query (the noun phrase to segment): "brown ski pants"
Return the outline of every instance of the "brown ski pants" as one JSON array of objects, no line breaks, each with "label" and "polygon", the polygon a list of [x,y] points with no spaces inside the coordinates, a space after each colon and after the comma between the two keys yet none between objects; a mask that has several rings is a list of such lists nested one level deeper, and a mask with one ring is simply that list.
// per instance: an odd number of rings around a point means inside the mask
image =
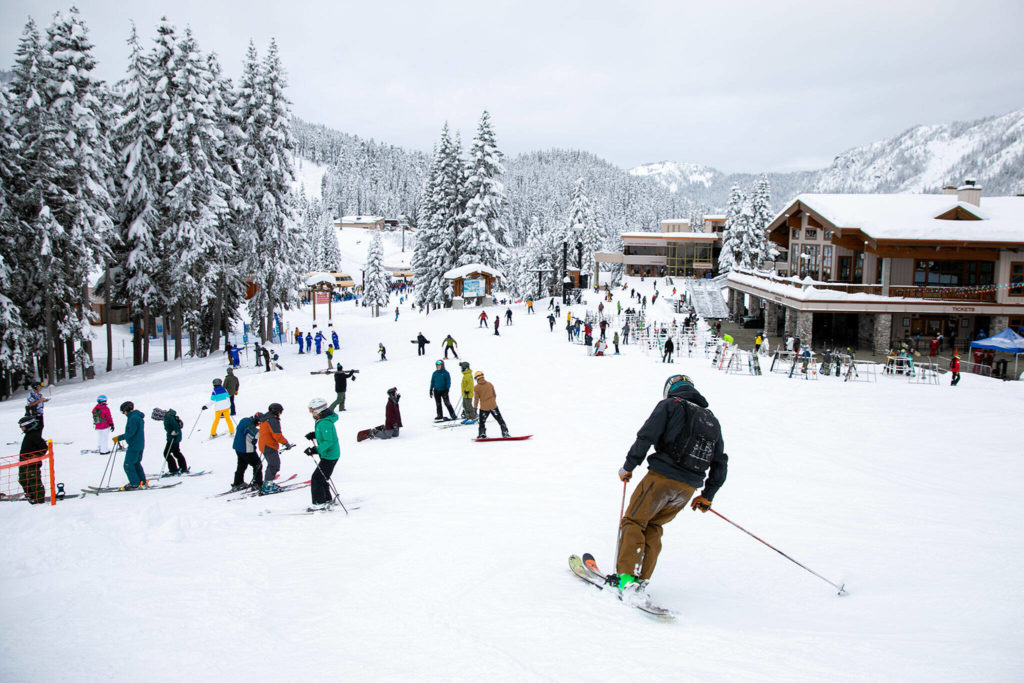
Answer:
[{"label": "brown ski pants", "polygon": [[618,552],[616,572],[620,574],[631,574],[643,580],[651,579],[660,552],[663,525],[672,520],[685,506],[695,491],[694,487],[649,470],[636,487],[620,523]]}]

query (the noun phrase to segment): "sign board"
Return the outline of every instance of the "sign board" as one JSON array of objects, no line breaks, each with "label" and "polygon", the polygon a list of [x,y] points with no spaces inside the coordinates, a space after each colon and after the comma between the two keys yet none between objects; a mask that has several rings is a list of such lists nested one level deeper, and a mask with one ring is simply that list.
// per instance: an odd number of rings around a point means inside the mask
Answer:
[{"label": "sign board", "polygon": [[467,279],[463,281],[463,297],[481,297],[485,295],[485,280],[481,279]]},{"label": "sign board", "polygon": [[327,304],[329,301],[329,292],[316,292],[315,295],[316,299],[316,303],[321,304]]}]

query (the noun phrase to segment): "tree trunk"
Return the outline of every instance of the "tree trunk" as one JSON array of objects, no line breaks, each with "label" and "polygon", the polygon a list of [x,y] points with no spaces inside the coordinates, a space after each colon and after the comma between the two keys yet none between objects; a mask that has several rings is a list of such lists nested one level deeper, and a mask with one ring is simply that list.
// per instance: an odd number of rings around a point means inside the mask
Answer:
[{"label": "tree trunk", "polygon": [[218,282],[217,297],[214,306],[214,318],[212,328],[214,332],[211,336],[210,346],[209,350],[211,354],[219,350],[220,346],[220,336],[219,332],[222,327],[222,320],[224,320],[223,311],[224,292],[225,286],[225,279],[222,274]]},{"label": "tree trunk", "polygon": [[149,349],[150,345],[149,340],[149,331],[151,318],[149,308],[147,305],[144,310],[143,327],[143,363],[149,363]]},{"label": "tree trunk", "polygon": [[183,352],[182,346],[181,321],[182,320],[180,303],[175,303],[173,310],[175,330],[174,356],[175,360],[181,359]]},{"label": "tree trunk", "polygon": [[131,307],[131,314],[133,334],[133,366],[141,365],[143,361],[142,352],[142,317],[135,307]]},{"label": "tree trunk", "polygon": [[77,373],[75,365],[75,343],[73,339],[68,339],[66,343],[67,376],[69,380],[76,377]]},{"label": "tree trunk", "polygon": [[55,359],[57,376],[58,381],[66,378],[66,369],[65,344],[59,339],[55,337],[54,342]]},{"label": "tree trunk", "polygon": [[46,378],[49,383],[53,383],[56,376],[56,362],[54,350],[56,345],[55,336],[55,328],[52,295],[47,293],[44,304],[44,311],[46,330],[45,329],[46,361]]},{"label": "tree trunk", "polygon": [[104,294],[104,309],[107,351],[106,372],[109,374],[112,370],[113,357],[111,316],[110,305],[110,280],[111,276],[109,266],[105,271]]},{"label": "tree trunk", "polygon": [[168,323],[166,309],[162,312],[162,331],[163,353],[164,362],[168,361]]}]

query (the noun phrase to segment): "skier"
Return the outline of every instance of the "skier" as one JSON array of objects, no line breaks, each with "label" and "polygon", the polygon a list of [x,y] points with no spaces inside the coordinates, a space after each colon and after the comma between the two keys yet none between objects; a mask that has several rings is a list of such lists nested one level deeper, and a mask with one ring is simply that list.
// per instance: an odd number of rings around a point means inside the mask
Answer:
[{"label": "skier", "polygon": [[443,340],[444,356],[446,360],[450,349],[457,360],[459,357],[456,349],[457,349],[458,344],[450,334]]},{"label": "skier", "polygon": [[263,456],[267,463],[264,481],[261,490],[262,495],[280,492],[280,488],[274,481],[280,469],[280,458],[279,451],[280,447],[291,448],[292,444],[288,440],[281,432],[280,417],[283,411],[283,406],[277,402],[269,405],[267,413],[263,414],[259,427],[258,450]]},{"label": "skier", "polygon": [[109,454],[110,449],[109,445],[110,443],[108,431],[114,431],[114,424],[112,416],[107,403],[107,398],[104,394],[97,397],[97,403],[92,410],[92,417],[97,436],[97,451],[101,454]]},{"label": "skier", "polygon": [[369,437],[377,439],[388,439],[398,437],[402,424],[399,406],[399,401],[401,397],[396,388],[392,387],[387,390],[388,400],[386,406],[386,419],[384,424],[370,430]]},{"label": "skier", "polygon": [[330,371],[333,367],[333,361],[334,349],[333,345],[328,345],[326,349],[327,370]]},{"label": "skier", "polygon": [[323,332],[318,331],[314,338],[314,341],[316,349],[316,353],[318,356],[321,352],[322,345],[324,338]]},{"label": "skier", "polygon": [[233,445],[237,458],[237,465],[235,475],[231,487],[232,492],[249,487],[244,481],[244,475],[247,468],[251,466],[253,470],[251,488],[261,491],[263,482],[261,458],[256,454],[256,445],[258,437],[259,426],[262,416],[258,411],[251,417],[244,417],[239,422]]},{"label": "skier", "polygon": [[313,337],[311,333],[307,332],[305,339],[305,347],[306,353],[311,353],[311,349],[313,341]]},{"label": "skier", "polygon": [[271,352],[268,346],[264,345],[262,348],[262,353],[264,358],[265,372],[269,372],[276,368],[276,361],[278,357],[275,351],[273,354],[273,359],[275,362],[272,367],[271,360]]},{"label": "skier", "polygon": [[[37,416],[32,414],[27,414],[17,422],[24,435],[20,450],[19,462],[33,459],[45,455],[48,449],[47,443],[42,436],[42,426]],[[32,504],[42,504],[45,500],[45,488],[41,478],[42,462],[36,462],[31,464],[19,466],[18,480],[27,500]]]},{"label": "skier", "polygon": [[[662,528],[683,509],[698,487],[703,485],[703,491],[691,504],[691,509],[706,512],[727,476],[727,460],[719,422],[708,408],[707,400],[695,389],[691,379],[684,375],[673,375],[664,384],[663,397],[639,431],[617,475],[624,483],[630,480],[634,469],[647,459],[649,471],[636,487],[620,523],[616,572],[607,579],[620,589],[641,590],[652,575],[661,549]],[[653,445],[656,451],[648,457],[648,450]]]},{"label": "skier", "polygon": [[573,342],[573,326],[571,322],[567,322],[566,327],[568,341]]},{"label": "skier", "polygon": [[342,364],[338,363],[334,374],[335,388],[337,398],[327,407],[333,409],[336,404],[339,411],[345,411],[345,400],[348,379],[356,380],[354,376],[357,371],[344,371]]},{"label": "skier", "polygon": [[592,334],[592,327],[589,322],[584,325],[584,342],[587,347],[591,346],[593,341]]},{"label": "skier", "polygon": [[229,356],[231,363],[232,367],[240,367],[240,348],[236,345],[232,345],[229,350]]},{"label": "skier", "polygon": [[553,332],[553,328],[556,320],[554,314],[549,314],[547,318],[549,323],[549,331]]},{"label": "skier", "polygon": [[670,336],[669,338],[667,338],[663,348],[663,354],[662,363],[672,363],[672,355],[674,351],[674,343]]},{"label": "skier", "polygon": [[501,321],[500,315],[496,315],[494,318],[494,336],[500,336],[499,331],[500,319]]},{"label": "skier", "polygon": [[44,404],[50,400],[41,394],[42,384],[38,382],[34,382],[31,386],[30,392],[26,400],[26,415],[33,415],[38,418],[40,429],[44,427]]},{"label": "skier", "polygon": [[482,311],[478,317],[480,323],[478,327],[486,327],[488,323],[487,324],[488,317],[486,311]]},{"label": "skier", "polygon": [[461,392],[463,407],[463,416],[464,420],[477,420],[477,415],[473,404],[474,390],[473,379],[469,363],[464,361],[459,363],[462,371]]},{"label": "skier", "polygon": [[617,330],[613,335],[613,343],[615,350],[615,355],[620,355],[619,346],[619,334]]},{"label": "skier", "polygon": [[221,379],[215,378],[212,382],[213,386],[213,390],[210,397],[211,405],[215,406],[215,418],[211,427],[210,439],[218,437],[217,430],[221,418],[225,419],[231,435],[236,431],[230,416],[230,408],[224,407],[223,403],[229,399],[229,393],[222,385]]},{"label": "skier", "polygon": [[257,340],[254,347],[255,363],[256,367],[260,367],[262,364],[262,350],[259,342]]},{"label": "skier", "polygon": [[340,350],[340,343],[339,337],[337,331],[332,329],[331,334],[331,341],[333,346],[335,350]]},{"label": "skier", "polygon": [[130,490],[147,486],[147,481],[145,473],[141,465],[145,445],[144,436],[145,415],[136,409],[131,401],[125,401],[120,406],[120,412],[127,417],[125,432],[118,436],[113,437],[114,444],[124,440],[128,445],[125,453],[123,467],[130,482],[121,489]]},{"label": "skier", "polygon": [[297,328],[295,331],[295,339],[298,345],[298,350],[299,354],[303,354],[303,336],[300,330]]},{"label": "skier", "polygon": [[599,324],[600,332],[600,339],[606,341],[606,330],[609,324],[606,320],[602,320]]},{"label": "skier", "polygon": [[623,338],[622,336],[623,345],[628,345],[629,331],[629,324],[625,323],[622,328]]},{"label": "skier", "polygon": [[527,308],[527,313],[530,314],[534,314],[535,312],[533,307],[534,303],[532,299],[528,299],[526,302]]},{"label": "skier", "polygon": [[510,306],[506,311],[505,315],[506,319],[506,325],[511,325],[512,323],[512,312]]},{"label": "skier", "polygon": [[238,379],[233,373],[232,367],[228,367],[226,371],[226,375],[222,382],[222,385],[228,394],[230,403],[230,415],[232,416],[236,415],[235,400],[240,384]]},{"label": "skier", "polygon": [[180,444],[182,437],[183,422],[172,408],[165,412],[163,423],[166,434],[166,443],[164,454],[171,475],[188,473],[189,469],[185,459],[180,450]]},{"label": "skier", "polygon": [[395,322],[397,322],[399,317],[399,308],[400,307],[396,306],[395,311]]},{"label": "skier", "polygon": [[479,407],[478,438],[486,438],[486,417],[493,415],[501,429],[502,438],[510,438],[507,426],[496,403],[496,392],[493,385],[486,380],[483,371],[477,371],[474,375],[476,382],[473,403],[474,408]]},{"label": "skier", "polygon": [[958,351],[954,351],[950,365],[951,379],[951,386],[956,386],[960,380],[960,368],[961,360]]},{"label": "skier", "polygon": [[451,384],[450,374],[445,368],[442,359],[435,362],[435,370],[431,377],[430,384],[430,395],[435,401],[437,415],[434,421],[440,421],[444,420],[442,409],[442,402],[447,409],[451,420],[456,420],[455,412],[449,400],[449,392]]},{"label": "skier", "polygon": [[325,508],[332,502],[333,496],[329,482],[340,455],[340,447],[336,427],[338,415],[329,408],[325,398],[313,398],[309,404],[309,410],[315,421],[315,430],[306,435],[307,439],[314,440],[314,445],[306,448],[304,452],[314,458],[319,457],[315,470],[311,476],[311,493],[313,507]]},{"label": "skier", "polygon": [[416,339],[410,342],[418,345],[418,356],[422,356],[425,355],[425,345],[430,343],[422,333],[423,332],[419,332]]},{"label": "skier", "polygon": [[383,343],[379,343],[378,352],[380,356],[380,361],[387,361],[386,352],[386,348]]}]

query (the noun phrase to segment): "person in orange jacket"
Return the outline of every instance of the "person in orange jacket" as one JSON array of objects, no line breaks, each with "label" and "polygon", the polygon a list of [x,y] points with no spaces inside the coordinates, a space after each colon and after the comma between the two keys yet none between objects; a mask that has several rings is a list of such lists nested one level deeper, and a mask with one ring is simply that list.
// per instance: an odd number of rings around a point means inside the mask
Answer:
[{"label": "person in orange jacket", "polygon": [[272,403],[260,422],[257,448],[265,459],[267,464],[262,488],[260,493],[263,495],[280,492],[280,488],[274,481],[280,469],[280,463],[279,450],[282,446],[286,449],[291,448],[292,444],[286,438],[281,431],[280,418],[283,408],[280,403]]}]

